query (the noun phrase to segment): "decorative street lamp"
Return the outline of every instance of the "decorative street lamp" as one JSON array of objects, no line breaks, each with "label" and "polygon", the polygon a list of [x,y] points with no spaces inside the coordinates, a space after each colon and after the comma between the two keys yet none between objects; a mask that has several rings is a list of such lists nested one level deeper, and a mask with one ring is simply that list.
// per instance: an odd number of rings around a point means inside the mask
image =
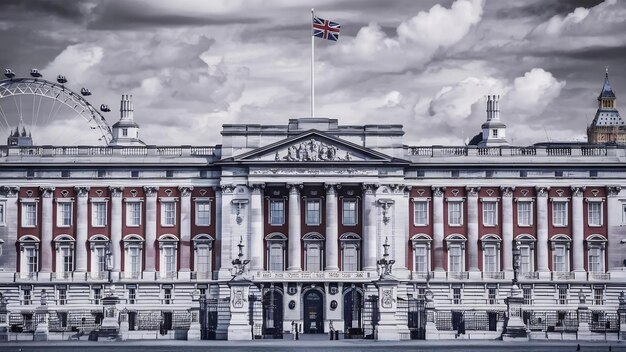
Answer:
[{"label": "decorative street lamp", "polygon": [[388,239],[386,236],[384,245],[383,246],[384,249],[383,258],[377,261],[377,266],[378,264],[380,278],[382,279],[383,277],[391,275],[392,267],[394,263],[395,265],[395,260],[390,260],[388,259],[389,255],[388,250],[390,246],[388,243]]},{"label": "decorative street lamp", "polygon": [[251,261],[248,259],[243,260],[243,255],[244,257],[243,251],[244,245],[241,236],[240,238],[240,243],[236,246],[238,246],[239,250],[238,256],[232,262],[233,267],[235,268],[235,272],[233,276],[234,278],[242,276],[245,270],[245,266]]}]

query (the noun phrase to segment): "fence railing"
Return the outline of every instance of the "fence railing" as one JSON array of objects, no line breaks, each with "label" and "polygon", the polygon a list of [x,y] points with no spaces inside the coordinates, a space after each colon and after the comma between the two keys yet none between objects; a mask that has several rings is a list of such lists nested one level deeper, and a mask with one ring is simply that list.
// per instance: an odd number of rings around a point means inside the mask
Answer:
[{"label": "fence railing", "polygon": [[216,146],[104,146],[100,147],[96,146],[55,146],[47,145],[45,146],[34,146],[30,147],[14,146],[0,146],[0,156],[4,156],[15,155],[24,157],[59,156],[71,156],[75,157],[86,156],[90,157],[99,156],[112,156],[116,155],[125,156],[161,156],[168,157],[191,156],[215,156]]},{"label": "fence railing", "polygon": [[475,156],[494,157],[508,157],[513,156],[517,157],[540,156],[571,156],[594,157],[600,157],[609,155],[611,150],[617,150],[617,147],[601,145],[559,145],[555,146],[510,146],[488,147],[466,146],[406,146],[406,155],[410,156],[427,157]]}]

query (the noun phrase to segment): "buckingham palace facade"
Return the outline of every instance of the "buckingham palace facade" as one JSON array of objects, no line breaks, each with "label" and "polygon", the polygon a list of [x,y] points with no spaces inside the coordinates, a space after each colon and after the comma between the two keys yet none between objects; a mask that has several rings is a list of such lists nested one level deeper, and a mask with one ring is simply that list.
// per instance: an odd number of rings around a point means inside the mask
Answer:
[{"label": "buckingham palace facade", "polygon": [[[143,144],[138,135],[139,127],[133,120],[131,96],[123,96],[121,120],[113,126],[113,141],[106,147],[8,145],[0,148],[0,332],[9,339],[72,339],[94,330],[107,330],[124,339],[235,339],[234,324],[249,338],[280,337],[287,333],[326,333],[337,330],[343,338],[418,339],[497,339],[507,332],[507,320],[516,313],[529,339],[620,339],[626,272],[626,147],[615,144],[542,144],[520,147],[507,144],[506,125],[500,120],[498,96],[488,96],[486,121],[474,143],[464,146],[406,146],[402,125],[343,125],[335,118],[291,118],[286,125],[239,124],[223,125],[221,145],[164,147]],[[519,290],[519,310],[512,314],[510,297]]]}]

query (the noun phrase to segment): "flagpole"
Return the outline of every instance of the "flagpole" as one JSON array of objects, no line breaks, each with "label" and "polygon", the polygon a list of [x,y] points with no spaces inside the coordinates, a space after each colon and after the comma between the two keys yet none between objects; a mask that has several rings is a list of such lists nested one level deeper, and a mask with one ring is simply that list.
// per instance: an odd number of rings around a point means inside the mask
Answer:
[{"label": "flagpole", "polygon": [[[314,42],[314,37],[311,32],[310,37],[311,35],[311,117],[314,117],[314,108],[315,104],[314,95],[315,91],[314,90],[315,85],[314,82],[314,47],[315,49]],[[313,24],[314,16],[314,10],[312,7],[311,12],[312,16],[311,21],[311,25]]]}]

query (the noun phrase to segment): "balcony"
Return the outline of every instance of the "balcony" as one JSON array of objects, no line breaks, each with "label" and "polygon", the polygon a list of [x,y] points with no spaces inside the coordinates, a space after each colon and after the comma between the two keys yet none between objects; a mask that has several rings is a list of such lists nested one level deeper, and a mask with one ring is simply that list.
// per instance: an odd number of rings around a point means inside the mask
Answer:
[{"label": "balcony", "polygon": [[498,280],[503,280],[505,277],[505,273],[503,272],[484,272],[482,273],[482,277],[483,279]]},{"label": "balcony", "polygon": [[142,277],[142,273],[140,272],[126,272],[126,271],[121,273],[121,278],[124,279],[141,279]]},{"label": "balcony", "polygon": [[73,279],[74,272],[54,272],[56,273],[51,273],[51,280],[56,281],[72,281]]},{"label": "balcony", "polygon": [[434,276],[432,272],[412,272],[411,275],[411,279],[414,280],[427,280],[430,278],[432,279]]},{"label": "balcony", "polygon": [[469,272],[447,272],[447,275],[448,279],[453,280],[467,280],[469,277]]},{"label": "balcony", "polygon": [[177,279],[178,277],[178,272],[176,271],[172,271],[170,272],[163,272],[159,273],[159,277],[163,279]]},{"label": "balcony", "polygon": [[575,278],[575,273],[573,272],[553,272],[551,273],[552,277],[552,280],[574,280]]},{"label": "balcony", "polygon": [[588,280],[611,280],[610,273],[600,272],[588,272],[587,274]]},{"label": "balcony", "polygon": [[191,279],[194,280],[213,280],[217,279],[216,275],[212,272],[192,272],[191,275]]},{"label": "balcony", "polygon": [[15,278],[16,280],[31,281],[37,281],[38,277],[38,272],[18,272],[20,273],[15,273]]},{"label": "balcony", "polygon": [[539,278],[539,273],[537,272],[522,272],[518,273],[518,279],[521,280],[538,280]]},{"label": "balcony", "polygon": [[91,272],[93,273],[89,273],[89,278],[93,280],[107,280],[109,276],[108,274],[110,273],[106,272],[96,272],[98,273]]}]

